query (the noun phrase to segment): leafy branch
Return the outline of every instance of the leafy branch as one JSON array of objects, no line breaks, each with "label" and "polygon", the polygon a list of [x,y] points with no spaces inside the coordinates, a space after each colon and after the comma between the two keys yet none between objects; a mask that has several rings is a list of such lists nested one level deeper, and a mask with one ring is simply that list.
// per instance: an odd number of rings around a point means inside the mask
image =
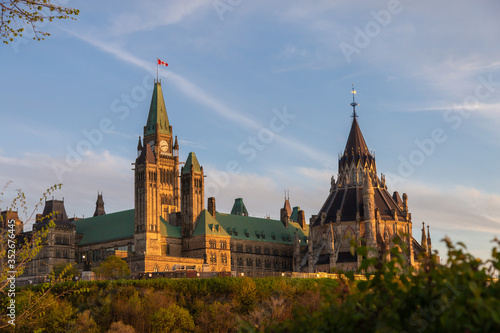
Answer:
[{"label": "leafy branch", "polygon": [[51,22],[56,19],[70,19],[75,20],[75,16],[79,14],[79,10],[68,7],[64,7],[57,5],[57,1],[47,0],[0,0],[0,40],[7,44],[17,38],[22,37],[26,28],[30,28],[34,34],[33,40],[43,40],[45,36],[49,36],[49,33],[41,30],[37,27],[47,22]]}]

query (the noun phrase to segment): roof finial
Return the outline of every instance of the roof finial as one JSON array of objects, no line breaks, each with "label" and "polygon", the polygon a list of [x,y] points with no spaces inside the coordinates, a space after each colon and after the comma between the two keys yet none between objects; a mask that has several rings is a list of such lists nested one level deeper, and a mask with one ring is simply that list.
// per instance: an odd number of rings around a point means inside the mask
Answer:
[{"label": "roof finial", "polygon": [[352,89],[351,93],[353,94],[353,102],[350,104],[353,108],[353,116],[352,114],[353,119],[357,118],[358,117],[355,110],[355,107],[359,105],[359,104],[355,102],[356,89],[355,91],[354,88],[354,84],[352,84]]}]

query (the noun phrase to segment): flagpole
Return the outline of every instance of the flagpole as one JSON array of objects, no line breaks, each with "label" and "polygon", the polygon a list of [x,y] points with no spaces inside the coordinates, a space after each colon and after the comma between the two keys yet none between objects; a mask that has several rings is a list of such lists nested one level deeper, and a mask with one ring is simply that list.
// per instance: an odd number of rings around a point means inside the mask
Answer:
[{"label": "flagpole", "polygon": [[158,81],[158,65],[159,67],[158,62],[159,62],[157,58],[157,83]]}]

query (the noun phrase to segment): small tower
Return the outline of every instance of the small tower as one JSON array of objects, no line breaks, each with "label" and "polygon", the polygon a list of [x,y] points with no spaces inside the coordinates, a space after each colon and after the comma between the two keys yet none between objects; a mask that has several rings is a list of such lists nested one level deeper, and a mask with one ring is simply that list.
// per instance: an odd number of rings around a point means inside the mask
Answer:
[{"label": "small tower", "polygon": [[99,216],[104,215],[106,214],[104,208],[104,203],[102,195],[102,193],[98,193],[95,211],[93,216]]},{"label": "small tower", "polygon": [[248,212],[242,198],[236,198],[231,211],[231,214],[234,215],[248,216]]},{"label": "small tower", "polygon": [[427,238],[428,254],[431,255],[432,253],[432,247],[430,233],[430,229],[428,224],[427,227]]},{"label": "small tower", "polygon": [[408,205],[408,197],[406,193],[403,193],[403,198],[402,207],[403,215],[405,216],[406,220],[407,222],[409,218]]},{"label": "small tower", "polygon": [[280,219],[287,228],[288,226],[288,225],[292,212],[291,206],[289,201],[289,197],[287,198],[285,194],[285,200],[283,208],[280,209]]},{"label": "small tower", "polygon": [[137,149],[137,157],[139,157],[142,151],[143,147],[141,139],[141,136],[139,136],[138,144]]},{"label": "small tower", "polygon": [[425,228],[425,222],[422,222],[422,231],[421,242],[421,246],[426,253],[428,253],[427,238]]},{"label": "small tower", "polygon": [[195,223],[198,216],[204,208],[204,176],[203,169],[200,165],[194,152],[190,152],[185,164],[181,170],[181,220],[182,218],[181,227],[181,233],[183,237],[191,237],[196,226]]},{"label": "small tower", "polygon": [[176,157],[180,156],[179,155],[179,147],[178,143],[177,136],[175,136],[175,140],[173,148],[173,155]]}]

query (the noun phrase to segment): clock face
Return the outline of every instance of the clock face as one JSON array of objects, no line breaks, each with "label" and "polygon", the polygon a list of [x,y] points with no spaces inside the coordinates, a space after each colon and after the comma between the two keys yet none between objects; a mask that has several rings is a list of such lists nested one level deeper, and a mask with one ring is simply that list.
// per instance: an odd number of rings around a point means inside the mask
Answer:
[{"label": "clock face", "polygon": [[167,152],[168,150],[168,142],[164,140],[162,140],[161,142],[160,140],[159,146],[161,151],[163,152]]},{"label": "clock face", "polygon": [[148,144],[149,144],[153,152],[154,152],[155,143],[152,139]]}]

